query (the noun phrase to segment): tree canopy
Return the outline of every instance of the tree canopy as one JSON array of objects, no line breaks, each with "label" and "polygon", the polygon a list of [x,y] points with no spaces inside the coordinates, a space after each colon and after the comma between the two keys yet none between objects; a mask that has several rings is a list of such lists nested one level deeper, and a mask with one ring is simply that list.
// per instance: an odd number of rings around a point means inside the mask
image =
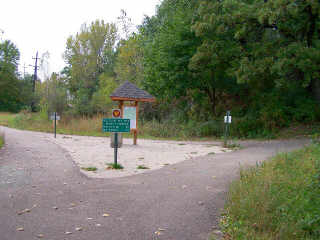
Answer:
[{"label": "tree canopy", "polygon": [[10,40],[6,40],[0,44],[0,110],[5,111],[16,111],[21,103],[21,100],[19,91],[18,68],[18,63],[20,56],[20,54],[18,49]]},{"label": "tree canopy", "polygon": [[[182,122],[202,121],[207,122],[220,118],[227,110],[231,110],[237,122],[239,135],[247,135],[251,132],[271,130],[286,126],[290,121],[305,122],[320,121],[320,110],[317,106],[320,102],[320,2],[312,0],[163,0],[157,7],[155,16],[145,17],[141,25],[134,29],[131,20],[123,9],[117,23],[107,23],[102,20],[97,20],[88,25],[83,23],[79,32],[68,38],[64,57],[67,65],[58,76],[50,78],[51,84],[58,86],[57,90],[77,114],[93,114],[99,112],[107,112],[111,105],[108,95],[120,84],[128,80],[156,96],[158,101],[153,106],[145,109],[147,117],[163,121],[178,121]],[[12,91],[6,98],[8,102],[12,95],[16,103],[20,102],[18,94],[19,89],[17,67],[19,52],[11,42],[5,41],[0,45],[0,58],[1,84]],[[3,97],[9,91],[2,91]]]}]

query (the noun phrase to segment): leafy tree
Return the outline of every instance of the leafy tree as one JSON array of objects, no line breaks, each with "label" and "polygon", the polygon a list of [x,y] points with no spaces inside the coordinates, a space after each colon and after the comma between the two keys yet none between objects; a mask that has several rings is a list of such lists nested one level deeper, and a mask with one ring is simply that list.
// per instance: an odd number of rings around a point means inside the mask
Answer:
[{"label": "leafy tree", "polygon": [[318,90],[320,72],[319,43],[320,20],[319,15],[320,4],[318,1],[300,0],[289,1],[285,0],[274,0],[264,1],[260,0],[250,1],[221,1],[219,4],[225,17],[220,27],[227,29],[234,29],[234,38],[242,49],[238,59],[238,64],[235,64],[234,72],[239,82],[249,82],[255,89],[259,89],[264,92],[275,87],[288,91],[308,87],[313,92],[316,99],[320,100],[319,89]]},{"label": "leafy tree", "polygon": [[52,73],[50,79],[46,82],[45,87],[47,89],[45,89],[47,97],[48,107],[48,112],[57,112],[61,114],[67,109],[68,105],[68,98],[67,89],[65,85],[64,79],[59,76],[58,74],[54,73]]},{"label": "leafy tree", "polygon": [[201,44],[191,59],[189,65],[189,67],[198,78],[199,79],[197,88],[207,94],[211,106],[211,110],[215,115],[217,102],[222,100],[223,95],[227,95],[230,99],[230,94],[234,95],[239,93],[235,77],[229,73],[232,72],[233,64],[232,66],[233,60],[239,56],[241,50],[240,47],[233,38],[234,32],[232,28],[227,28],[224,23],[225,17],[228,13],[229,9],[222,7],[222,1],[202,1],[198,8],[196,20],[191,28],[201,40]]},{"label": "leafy tree", "polygon": [[132,82],[141,87],[144,76],[143,65],[143,50],[141,46],[141,40],[139,39],[139,35],[134,34],[127,40],[122,42],[121,46],[119,47],[114,72],[115,70],[117,81],[119,82],[123,82],[127,80]]},{"label": "leafy tree", "polygon": [[23,104],[22,104],[23,106],[21,107],[27,107],[31,106],[32,101],[35,100],[35,96],[34,96],[32,87],[33,85],[33,76],[29,74],[25,74],[24,77],[20,78],[19,81],[20,97]]},{"label": "leafy tree", "polygon": [[276,48],[275,63],[271,70],[279,75],[277,84],[286,86],[294,84],[304,88],[309,87],[315,98],[320,103],[320,1],[304,0],[287,1],[281,0],[273,0],[265,3],[263,8],[259,12],[259,23],[263,26],[265,31],[271,28],[277,33],[278,39],[278,44],[272,46]]},{"label": "leafy tree", "polygon": [[0,43],[0,111],[18,111],[21,106],[21,99],[19,90],[18,69],[18,63],[20,55],[18,48],[9,40],[5,40],[4,42]]},{"label": "leafy tree", "polygon": [[190,63],[190,67],[200,72],[204,72],[206,68],[210,69],[214,68],[215,73],[219,73],[218,79],[222,79],[224,84],[231,78],[236,78],[238,83],[246,83],[249,87],[243,89],[249,97],[245,102],[249,112],[256,114],[257,119],[263,121],[268,128],[281,127],[291,118],[297,119],[297,113],[302,113],[298,119],[316,119],[305,113],[298,110],[307,106],[302,103],[311,97],[308,89],[316,94],[319,75],[319,7],[319,2],[311,1],[301,1],[271,0],[267,1],[257,0],[252,1],[238,0],[226,0],[222,1],[212,0],[202,1],[198,9],[198,18],[192,28],[202,40],[202,44]]},{"label": "leafy tree", "polygon": [[[112,72],[113,67],[110,70],[110,65],[113,64],[115,52],[114,50],[117,38],[117,29],[115,24],[97,20],[98,21],[92,22],[90,26],[82,25],[81,32],[74,36],[68,37],[66,50],[64,56],[68,65],[65,72],[69,75],[66,78],[69,91],[73,95],[75,103],[79,106],[90,106],[93,94],[98,90],[99,76],[106,71]],[[88,107],[83,113],[90,113]]]},{"label": "leafy tree", "polygon": [[110,76],[110,74],[106,73],[104,73],[100,75],[99,80],[99,89],[98,91],[94,93],[92,101],[93,108],[97,110],[97,112],[104,113],[108,112],[108,108],[109,110],[113,105],[112,101],[109,97],[114,90],[115,90],[118,85],[117,80],[116,82],[115,77]]},{"label": "leafy tree", "polygon": [[193,90],[197,84],[198,79],[194,77],[188,67],[189,62],[193,55],[199,43],[199,39],[190,31],[195,7],[198,1],[182,0],[177,1],[169,0],[165,0],[159,7],[156,16],[145,19],[144,24],[140,27],[140,31],[143,35],[144,49],[144,69],[145,75],[144,86],[162,101],[168,103],[178,101],[187,108],[192,107]]}]

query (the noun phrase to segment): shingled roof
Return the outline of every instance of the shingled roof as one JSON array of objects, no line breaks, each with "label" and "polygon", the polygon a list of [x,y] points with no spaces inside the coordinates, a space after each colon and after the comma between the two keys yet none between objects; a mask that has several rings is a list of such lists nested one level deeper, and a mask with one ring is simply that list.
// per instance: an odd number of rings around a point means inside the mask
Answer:
[{"label": "shingled roof", "polygon": [[138,88],[137,86],[132,83],[128,81],[126,81],[126,82],[116,89],[110,96],[110,98],[114,101],[136,101],[149,102],[153,102],[156,100],[155,99],[152,95],[147,92],[143,90]]}]

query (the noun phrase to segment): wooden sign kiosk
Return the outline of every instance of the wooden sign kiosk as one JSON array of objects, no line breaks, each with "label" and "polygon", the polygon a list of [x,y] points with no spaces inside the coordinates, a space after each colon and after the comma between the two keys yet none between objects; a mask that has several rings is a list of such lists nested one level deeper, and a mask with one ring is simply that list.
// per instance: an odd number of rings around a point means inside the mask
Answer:
[{"label": "wooden sign kiosk", "polygon": [[[139,109],[138,102],[154,102],[155,98],[147,92],[139,88],[131,82],[127,81],[116,89],[109,97],[114,101],[119,101],[119,109],[121,109],[121,114],[122,114],[121,118],[126,118],[130,119],[131,131],[134,135],[134,145],[138,144],[137,143],[138,127],[138,115]],[[130,102],[126,104],[125,102]]]}]

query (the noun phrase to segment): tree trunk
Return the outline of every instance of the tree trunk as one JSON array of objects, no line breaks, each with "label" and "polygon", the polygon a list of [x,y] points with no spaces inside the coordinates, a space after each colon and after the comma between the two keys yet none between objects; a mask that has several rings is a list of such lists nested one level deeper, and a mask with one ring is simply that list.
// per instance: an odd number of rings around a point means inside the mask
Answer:
[{"label": "tree trunk", "polygon": [[209,98],[210,103],[212,110],[213,115],[214,113],[214,117],[216,114],[215,110],[216,106],[216,99],[215,94],[216,96],[215,92],[216,92],[215,88],[211,87],[213,88],[210,87],[209,89],[209,87],[204,90],[207,94]]},{"label": "tree trunk", "polygon": [[313,79],[311,82],[312,93],[315,100],[320,104],[320,79]]},{"label": "tree trunk", "polygon": [[211,101],[212,111],[215,117],[216,115],[216,110],[215,112],[216,104],[216,95],[215,97],[216,93],[216,89],[214,87],[212,90],[212,96]]}]

